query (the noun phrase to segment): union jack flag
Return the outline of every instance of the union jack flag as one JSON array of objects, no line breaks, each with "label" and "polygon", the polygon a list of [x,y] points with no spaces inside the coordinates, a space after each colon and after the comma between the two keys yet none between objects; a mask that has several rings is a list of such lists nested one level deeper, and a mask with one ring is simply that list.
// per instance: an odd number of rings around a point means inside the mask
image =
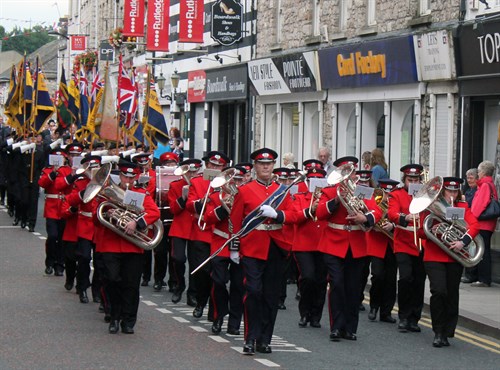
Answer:
[{"label": "union jack flag", "polygon": [[90,106],[92,110],[94,107],[97,95],[99,91],[102,87],[104,83],[103,82],[100,77],[99,72],[94,66],[93,71],[93,76],[90,95]]},{"label": "union jack flag", "polygon": [[136,115],[138,106],[138,91],[134,76],[131,78],[127,72],[126,68],[121,64],[120,72],[118,98],[119,109],[121,114],[121,123],[127,129],[131,128],[135,122]]}]

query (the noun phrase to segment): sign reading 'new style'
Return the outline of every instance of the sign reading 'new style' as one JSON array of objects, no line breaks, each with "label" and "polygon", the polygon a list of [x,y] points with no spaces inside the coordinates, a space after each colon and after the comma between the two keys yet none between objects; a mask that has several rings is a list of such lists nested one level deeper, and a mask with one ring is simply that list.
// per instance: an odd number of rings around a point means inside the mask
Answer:
[{"label": "sign reading 'new style'", "polygon": [[170,0],[148,0],[147,21],[147,28],[146,49],[149,51],[169,51],[169,16]]},{"label": "sign reading 'new style'", "polygon": [[217,0],[212,6],[211,23],[212,27],[211,32],[211,37],[216,41],[222,45],[229,46],[241,40],[243,33],[243,8],[239,1],[233,0]]}]

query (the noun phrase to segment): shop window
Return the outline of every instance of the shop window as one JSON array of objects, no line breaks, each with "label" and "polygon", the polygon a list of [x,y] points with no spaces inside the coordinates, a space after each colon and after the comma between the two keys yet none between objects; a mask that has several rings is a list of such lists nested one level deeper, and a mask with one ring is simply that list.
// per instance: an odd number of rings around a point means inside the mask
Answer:
[{"label": "shop window", "polygon": [[300,122],[298,106],[297,102],[292,104],[286,104],[282,105],[282,123],[281,128],[282,132],[281,139],[281,153],[292,152],[296,157],[298,153],[298,146],[299,120]]},{"label": "shop window", "polygon": [[[320,137],[319,127],[320,127],[318,106],[317,102],[304,103],[304,109],[303,118],[304,124],[303,128],[302,157],[302,161],[307,159],[316,158],[320,145],[319,139]],[[300,160],[296,155],[296,159]]]},{"label": "shop window", "polygon": [[264,136],[263,141],[261,138],[261,142],[263,142],[265,147],[273,148],[277,148],[277,139],[276,141],[277,135],[277,107],[274,103],[269,105],[265,105],[264,132]]},{"label": "shop window", "polygon": [[355,156],[356,156],[356,134],[357,136],[356,127],[356,117],[355,110],[353,110],[349,118],[346,131],[346,155]]},{"label": "shop window", "polygon": [[408,110],[403,121],[401,129],[401,153],[400,162],[402,165],[410,163],[415,163],[414,152],[414,106],[412,105]]},{"label": "shop window", "polygon": [[377,129],[376,146],[379,150],[380,149],[384,150],[385,138],[385,115],[382,115],[379,120],[377,124]]},{"label": "shop window", "polygon": [[420,0],[419,3],[419,15],[422,16],[430,14],[431,10],[430,9],[430,0]]}]

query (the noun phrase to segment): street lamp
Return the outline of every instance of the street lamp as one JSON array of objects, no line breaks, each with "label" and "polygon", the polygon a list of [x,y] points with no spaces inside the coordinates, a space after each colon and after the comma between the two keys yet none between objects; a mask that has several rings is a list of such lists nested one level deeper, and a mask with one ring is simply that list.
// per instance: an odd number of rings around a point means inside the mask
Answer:
[{"label": "street lamp", "polygon": [[164,90],[166,78],[163,75],[163,73],[160,73],[160,75],[156,77],[156,82],[158,85],[159,90],[161,99],[167,97],[162,95],[163,88]]}]

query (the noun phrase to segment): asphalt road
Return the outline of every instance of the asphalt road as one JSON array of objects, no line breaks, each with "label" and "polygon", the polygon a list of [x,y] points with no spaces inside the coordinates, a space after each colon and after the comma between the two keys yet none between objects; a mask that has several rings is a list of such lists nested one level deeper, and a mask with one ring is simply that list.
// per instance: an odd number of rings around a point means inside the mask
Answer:
[{"label": "asphalt road", "polygon": [[185,304],[185,295],[178,305],[170,303],[171,294],[166,291],[155,292],[151,286],[142,288],[139,316],[134,335],[110,335],[96,303],[81,304],[74,291],[68,292],[63,288],[64,278],[44,275],[44,219],[40,218],[34,234],[13,226],[4,208],[0,207],[0,370],[19,369],[261,369],[272,367],[291,369],[430,369],[442,367],[453,369],[497,369],[500,358],[500,344],[492,338],[460,328],[450,347],[437,349],[432,347],[433,336],[428,316],[421,321],[422,333],[398,333],[395,324],[368,321],[366,312],[361,312],[357,342],[330,342],[326,310],[322,320],[322,328],[298,328],[297,323],[299,318],[295,298],[295,286],[289,285],[286,309],[279,312],[272,345],[273,353],[268,355],[245,356],[241,354],[243,337],[225,335],[225,325],[220,336],[210,335],[211,322],[192,318],[192,308]]}]

